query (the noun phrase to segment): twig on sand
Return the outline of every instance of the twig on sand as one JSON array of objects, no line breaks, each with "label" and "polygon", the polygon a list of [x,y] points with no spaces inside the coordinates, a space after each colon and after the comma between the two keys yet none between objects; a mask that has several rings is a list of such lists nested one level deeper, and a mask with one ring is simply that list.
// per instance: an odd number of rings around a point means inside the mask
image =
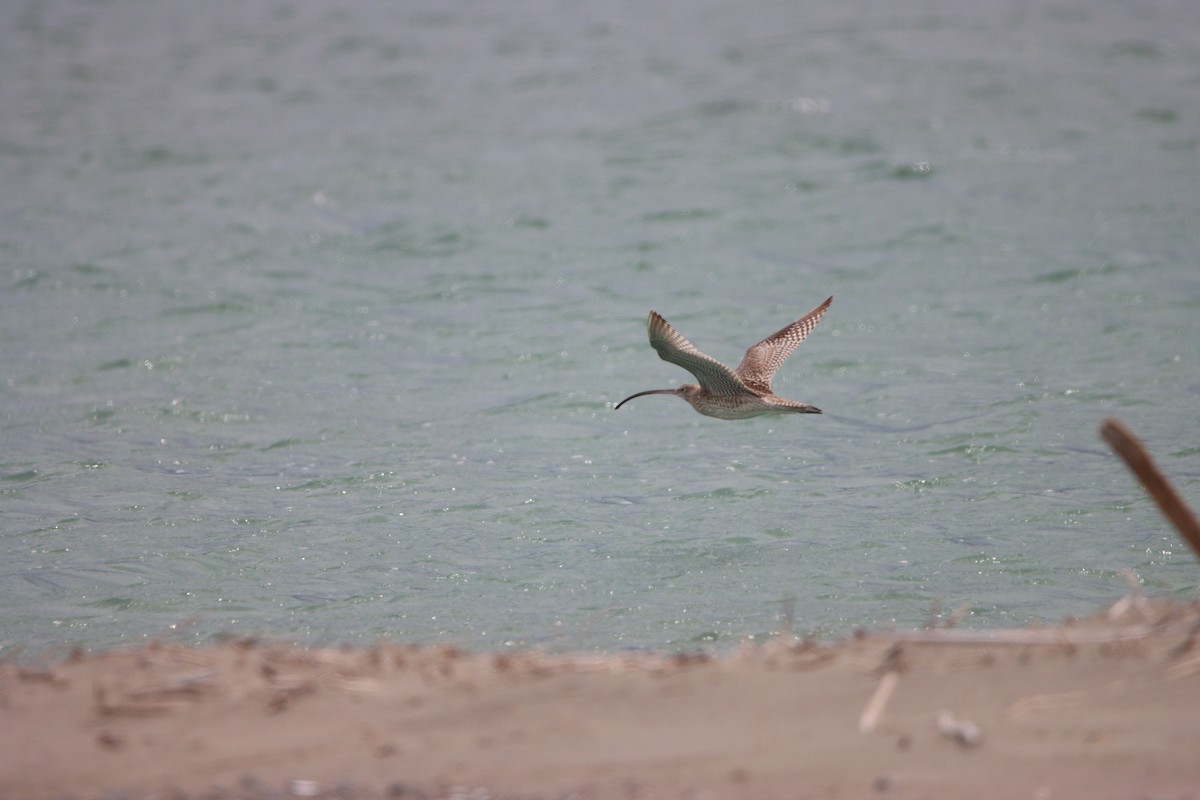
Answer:
[{"label": "twig on sand", "polygon": [[871,733],[875,728],[898,682],[899,672],[893,669],[883,675],[860,717],[858,728],[859,732],[863,734]]},{"label": "twig on sand", "polygon": [[1007,712],[1010,717],[1016,718],[1035,711],[1056,710],[1081,705],[1087,700],[1087,693],[1080,691],[1073,691],[1053,694],[1044,693],[1025,696],[1012,703],[1008,708]]},{"label": "twig on sand", "polygon": [[1101,435],[1134,473],[1162,512],[1197,556],[1200,557],[1200,523],[1173,486],[1160,470],[1144,446],[1125,425],[1115,418],[1106,418],[1100,428]]},{"label": "twig on sand", "polygon": [[995,629],[991,630],[939,629],[895,632],[891,637],[904,642],[919,644],[1022,645],[1069,645],[1109,643],[1142,638],[1154,632],[1154,627],[1147,625],[1131,625],[1117,629],[1071,630],[1063,627],[1040,629]]}]

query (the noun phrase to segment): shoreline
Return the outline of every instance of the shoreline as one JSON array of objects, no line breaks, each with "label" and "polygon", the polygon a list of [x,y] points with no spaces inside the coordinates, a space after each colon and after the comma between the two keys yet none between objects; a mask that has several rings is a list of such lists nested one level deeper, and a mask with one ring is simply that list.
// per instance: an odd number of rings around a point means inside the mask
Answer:
[{"label": "shoreline", "polygon": [[382,644],[368,649],[305,649],[242,639],[199,648],[164,643],[100,653],[77,652],[44,669],[0,661],[0,796],[30,798],[267,798],[276,797],[549,798],[1098,797],[1200,798],[1200,763],[1191,744],[1200,740],[1200,605],[1148,599],[1135,592],[1094,617],[1042,628],[975,630],[948,628],[861,634],[826,646],[786,635],[722,655],[471,653],[453,647]]}]

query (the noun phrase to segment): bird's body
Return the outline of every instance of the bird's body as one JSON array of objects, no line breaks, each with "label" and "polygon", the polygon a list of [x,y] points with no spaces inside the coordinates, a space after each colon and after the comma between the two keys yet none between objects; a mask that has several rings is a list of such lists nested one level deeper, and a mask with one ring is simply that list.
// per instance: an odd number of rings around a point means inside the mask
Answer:
[{"label": "bird's body", "polygon": [[631,395],[616,405],[618,409],[632,398],[650,394],[673,394],[686,400],[698,413],[726,420],[744,419],[765,414],[790,413],[821,413],[817,407],[776,396],[771,389],[771,380],[784,361],[815,327],[832,302],[831,297],[811,312],[748,349],[736,369],[732,369],[699,351],[654,310],[650,312],[648,322],[649,341],[662,359],[686,369],[695,376],[699,384],[686,384],[676,389],[648,390]]}]

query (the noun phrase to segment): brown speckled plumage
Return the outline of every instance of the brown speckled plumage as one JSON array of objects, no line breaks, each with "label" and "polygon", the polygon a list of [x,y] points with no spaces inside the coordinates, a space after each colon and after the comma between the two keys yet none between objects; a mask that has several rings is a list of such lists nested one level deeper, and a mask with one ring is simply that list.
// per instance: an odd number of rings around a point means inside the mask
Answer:
[{"label": "brown speckled plumage", "polygon": [[650,312],[648,322],[649,341],[662,359],[682,367],[694,375],[700,384],[685,384],[677,389],[651,390],[634,394],[618,403],[615,408],[619,408],[630,399],[647,394],[674,394],[688,401],[698,413],[723,419],[742,419],[769,413],[821,413],[817,407],[775,396],[771,389],[771,382],[777,370],[796,347],[810,334],[833,301],[831,297],[811,312],[749,348],[736,369],[732,369],[698,350],[655,311]]}]

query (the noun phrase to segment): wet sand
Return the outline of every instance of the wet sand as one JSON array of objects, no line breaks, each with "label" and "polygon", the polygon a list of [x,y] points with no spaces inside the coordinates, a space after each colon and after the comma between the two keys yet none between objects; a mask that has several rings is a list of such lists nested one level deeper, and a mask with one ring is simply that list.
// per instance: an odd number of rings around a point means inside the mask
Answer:
[{"label": "wet sand", "polygon": [[827,646],[783,636],[718,657],[527,653],[472,654],[449,647],[416,648],[385,644],[366,650],[302,649],[238,640],[199,650],[165,643],[130,651],[73,655],[49,665],[0,664],[0,798],[264,798],[268,797],[559,798],[1200,798],[1200,606],[1151,602],[1135,594],[1095,618],[1046,628],[998,631],[946,629],[863,635]]}]

